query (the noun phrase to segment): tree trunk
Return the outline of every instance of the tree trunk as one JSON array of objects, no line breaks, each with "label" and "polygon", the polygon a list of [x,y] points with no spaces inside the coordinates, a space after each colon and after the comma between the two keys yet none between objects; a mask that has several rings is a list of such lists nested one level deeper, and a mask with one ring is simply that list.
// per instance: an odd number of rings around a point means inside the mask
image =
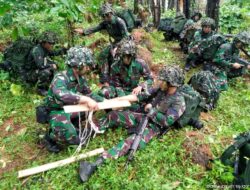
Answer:
[{"label": "tree trunk", "polygon": [[165,0],[160,1],[163,3],[161,3],[162,9],[162,13],[164,13],[165,12],[166,2]]},{"label": "tree trunk", "polygon": [[139,0],[134,0],[134,14],[137,14],[138,12],[138,10]]},{"label": "tree trunk", "polygon": [[209,0],[207,1],[206,10],[206,15],[209,17],[213,18],[215,21],[215,25],[216,23],[215,29],[218,30],[219,14],[219,6],[220,0]]},{"label": "tree trunk", "polygon": [[175,5],[175,0],[168,0],[168,7],[166,8],[170,9],[174,9]]},{"label": "tree trunk", "polygon": [[154,26],[157,27],[158,27],[160,21],[161,11],[161,1],[159,0],[152,0],[153,6],[153,18]]},{"label": "tree trunk", "polygon": [[184,0],[183,5],[183,11],[187,19],[188,18],[190,17],[190,0]]},{"label": "tree trunk", "polygon": [[179,0],[176,0],[176,12],[180,12],[180,4]]}]

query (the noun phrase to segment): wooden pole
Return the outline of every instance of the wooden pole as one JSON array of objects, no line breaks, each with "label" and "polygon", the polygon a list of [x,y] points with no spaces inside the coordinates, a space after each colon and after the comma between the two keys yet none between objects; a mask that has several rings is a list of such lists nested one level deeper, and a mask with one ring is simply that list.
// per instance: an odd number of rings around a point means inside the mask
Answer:
[{"label": "wooden pole", "polygon": [[[107,100],[103,102],[98,103],[98,108],[99,108],[98,110],[104,109],[119,108],[123,107],[127,107],[131,106],[131,103],[129,101],[125,100],[116,100],[112,99],[114,100]],[[85,111],[89,111],[89,107],[88,109],[87,105],[68,105],[63,107],[65,112],[68,113],[81,112]]]},{"label": "wooden pole", "polygon": [[74,162],[81,160],[88,157],[94,156],[98,154],[100,154],[105,151],[104,150],[103,148],[99,148],[99,149],[92,150],[92,151],[75,156],[73,156],[69,158],[62,160],[50,163],[43,165],[28,169],[19,171],[18,174],[18,178],[21,178],[36,174],[56,168],[61,167],[65,165],[67,165]]}]

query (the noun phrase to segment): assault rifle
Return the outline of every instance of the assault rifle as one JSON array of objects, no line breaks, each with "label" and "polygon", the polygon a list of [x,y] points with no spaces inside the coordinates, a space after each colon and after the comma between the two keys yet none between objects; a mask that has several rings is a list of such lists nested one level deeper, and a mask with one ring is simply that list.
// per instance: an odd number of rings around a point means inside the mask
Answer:
[{"label": "assault rifle", "polygon": [[248,67],[250,64],[250,62],[247,61],[237,56],[233,56],[232,58],[234,62],[236,62],[240,64],[244,67]]},{"label": "assault rifle", "polygon": [[144,119],[143,117],[139,125],[139,130],[138,134],[135,134],[135,137],[133,143],[130,148],[129,150],[129,154],[128,157],[125,167],[126,169],[128,165],[133,159],[134,155],[138,148],[144,131],[148,123],[149,118],[147,115]]}]

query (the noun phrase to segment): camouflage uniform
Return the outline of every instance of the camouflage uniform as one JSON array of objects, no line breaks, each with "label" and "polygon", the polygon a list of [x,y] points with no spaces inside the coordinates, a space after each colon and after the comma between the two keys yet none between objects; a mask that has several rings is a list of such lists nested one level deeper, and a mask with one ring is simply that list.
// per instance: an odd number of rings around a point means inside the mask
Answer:
[{"label": "camouflage uniform", "polygon": [[[122,96],[130,94],[133,90],[135,87],[140,86],[146,91],[149,86],[151,86],[153,81],[150,70],[148,66],[145,62],[144,60],[135,58],[136,52],[136,46],[134,42],[130,40],[131,41],[125,41],[119,50],[120,58],[112,64],[111,68],[110,77],[111,78],[110,82],[110,86],[104,88],[100,91],[100,95],[104,96],[105,98],[110,99],[118,96]],[[123,63],[122,56],[126,54],[130,55],[132,56],[132,60],[130,64],[128,66]],[[141,78],[143,78],[145,82],[141,82]]]},{"label": "camouflage uniform", "polygon": [[[82,35],[88,35],[102,30],[106,30],[108,32],[109,36],[113,38],[114,42],[111,43],[113,44],[108,46],[102,51],[101,51],[99,56],[98,57],[98,64],[100,68],[100,82],[102,83],[109,82],[109,71],[111,63],[113,60],[113,56],[111,52],[114,48],[114,46],[124,38],[129,36],[129,33],[127,29],[126,24],[122,18],[113,15],[112,21],[110,22],[106,21],[102,21],[98,26],[84,30]],[[101,11],[102,16],[108,13],[113,13],[113,11],[112,7],[108,4],[104,4],[101,9],[100,11]]]},{"label": "camouflage uniform", "polygon": [[[193,40],[190,44],[188,50],[188,55],[186,65],[186,70],[190,70],[188,68],[190,64],[195,67],[196,66],[195,64],[199,62],[197,61],[202,62],[207,61],[210,59],[203,54],[207,52],[205,51],[209,51],[209,49],[212,43],[212,37],[215,33],[216,32],[212,31],[209,33],[204,33],[203,30],[197,30],[194,35]],[[205,19],[203,19],[201,23],[202,28],[205,26],[210,26],[212,29],[213,27],[214,23],[213,19],[207,18]]]},{"label": "camouflage uniform", "polygon": [[50,86],[45,102],[51,111],[50,112],[50,120],[49,122],[50,126],[49,135],[51,139],[57,142],[62,143],[77,144],[78,138],[77,132],[73,124],[73,120],[78,118],[78,113],[65,113],[62,108],[64,105],[71,104],[71,105],[78,104],[81,95],[88,96],[98,101],[102,101],[103,98],[93,94],[88,86],[85,78],[79,76],[79,80],[74,76],[73,69],[70,67],[85,65],[90,65],[93,63],[91,51],[87,48],[73,47],[68,52],[67,64],[70,66],[67,71],[61,72],[56,74]]},{"label": "camouflage uniform", "polygon": [[241,42],[246,45],[250,43],[250,35],[246,32],[242,32],[237,35],[234,39],[232,43],[226,43],[221,45],[220,47],[217,51],[213,60],[214,62],[215,69],[214,70],[215,75],[218,77],[221,83],[221,89],[223,90],[227,90],[228,88],[228,78],[232,78],[236,77],[241,76],[245,73],[245,67],[242,67],[238,69],[233,68],[233,64],[238,61],[234,59],[239,57],[239,50],[236,46],[236,42]]},{"label": "camouflage uniform", "polygon": [[[138,98],[140,102],[150,99],[153,107],[148,114],[148,116],[150,119],[144,132],[139,146],[141,148],[145,147],[145,146],[150,140],[161,132],[161,130],[165,129],[173,125],[175,121],[179,119],[185,110],[185,100],[182,94],[177,91],[173,94],[170,95],[166,92],[159,89],[151,89],[147,95],[145,94],[139,95]],[[129,111],[121,111],[117,112],[113,111],[108,114],[107,119],[110,125],[102,125],[102,130],[106,129],[105,126],[108,127],[121,126],[127,128],[136,128],[142,119],[145,115],[141,113],[137,113]],[[117,158],[126,154],[127,154],[133,142],[135,135],[133,134],[126,139],[121,141],[115,146],[102,154],[102,158]],[[184,77],[174,76],[168,73],[173,68],[166,68],[160,75],[160,80],[166,80],[166,73],[171,76],[167,79],[170,84],[179,87],[183,84]],[[181,79],[181,81],[174,81],[177,79]]]},{"label": "camouflage uniform", "polygon": [[[67,50],[63,48],[59,50],[55,51],[49,51],[44,48],[43,48],[41,44],[37,44],[34,48],[33,47],[27,59],[27,64],[26,64],[22,66],[22,79],[27,82],[32,84],[36,84],[37,83],[38,88],[42,89],[47,90],[52,79],[54,74],[55,70],[52,66],[52,64],[56,64],[55,63],[51,61],[48,57],[60,55],[64,54]],[[53,44],[57,41],[56,38],[56,34],[55,34],[51,32],[44,32],[40,40],[41,40],[41,43],[46,42]]]}]

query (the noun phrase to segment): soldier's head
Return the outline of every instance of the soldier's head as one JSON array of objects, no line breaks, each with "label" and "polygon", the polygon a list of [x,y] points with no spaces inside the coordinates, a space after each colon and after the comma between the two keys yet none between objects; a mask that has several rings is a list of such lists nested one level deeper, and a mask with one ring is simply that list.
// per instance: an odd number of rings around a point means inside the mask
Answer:
[{"label": "soldier's head", "polygon": [[91,50],[85,47],[78,46],[76,47],[72,47],[68,50],[67,55],[66,62],[69,67],[73,69],[76,74],[81,75],[81,76],[90,72],[92,67],[94,66],[94,60],[93,55]]},{"label": "soldier's head", "polygon": [[250,43],[250,36],[249,32],[244,31],[242,32],[241,32],[234,37],[233,42],[235,44],[236,48],[240,49],[244,47],[245,46],[249,45]]},{"label": "soldier's head", "polygon": [[135,42],[132,40],[126,40],[122,41],[118,51],[118,53],[120,56],[123,62],[123,64],[127,65],[131,65],[130,64],[133,58],[135,58],[137,49],[136,46]]},{"label": "soldier's head", "polygon": [[191,17],[191,19],[195,22],[199,21],[202,17],[202,14],[200,12],[196,11],[196,13],[195,11]]},{"label": "soldier's head", "polygon": [[215,25],[215,21],[211,18],[205,18],[201,20],[201,24],[202,30],[204,33],[209,33],[213,30],[214,30]]},{"label": "soldier's head", "polygon": [[169,88],[176,89],[184,84],[184,73],[182,69],[178,66],[166,66],[159,72],[158,79],[160,83],[159,84],[162,91],[165,91],[169,89]]},{"label": "soldier's head", "polygon": [[103,4],[100,10],[100,13],[103,19],[108,22],[111,22],[113,18],[114,11],[111,4],[107,3],[106,3],[104,4]]},{"label": "soldier's head", "polygon": [[57,36],[54,32],[50,31],[45,31],[47,32],[44,32],[41,34],[39,38],[39,42],[43,47],[44,48],[50,51],[51,50],[52,50],[54,44],[58,42],[58,40]]}]

